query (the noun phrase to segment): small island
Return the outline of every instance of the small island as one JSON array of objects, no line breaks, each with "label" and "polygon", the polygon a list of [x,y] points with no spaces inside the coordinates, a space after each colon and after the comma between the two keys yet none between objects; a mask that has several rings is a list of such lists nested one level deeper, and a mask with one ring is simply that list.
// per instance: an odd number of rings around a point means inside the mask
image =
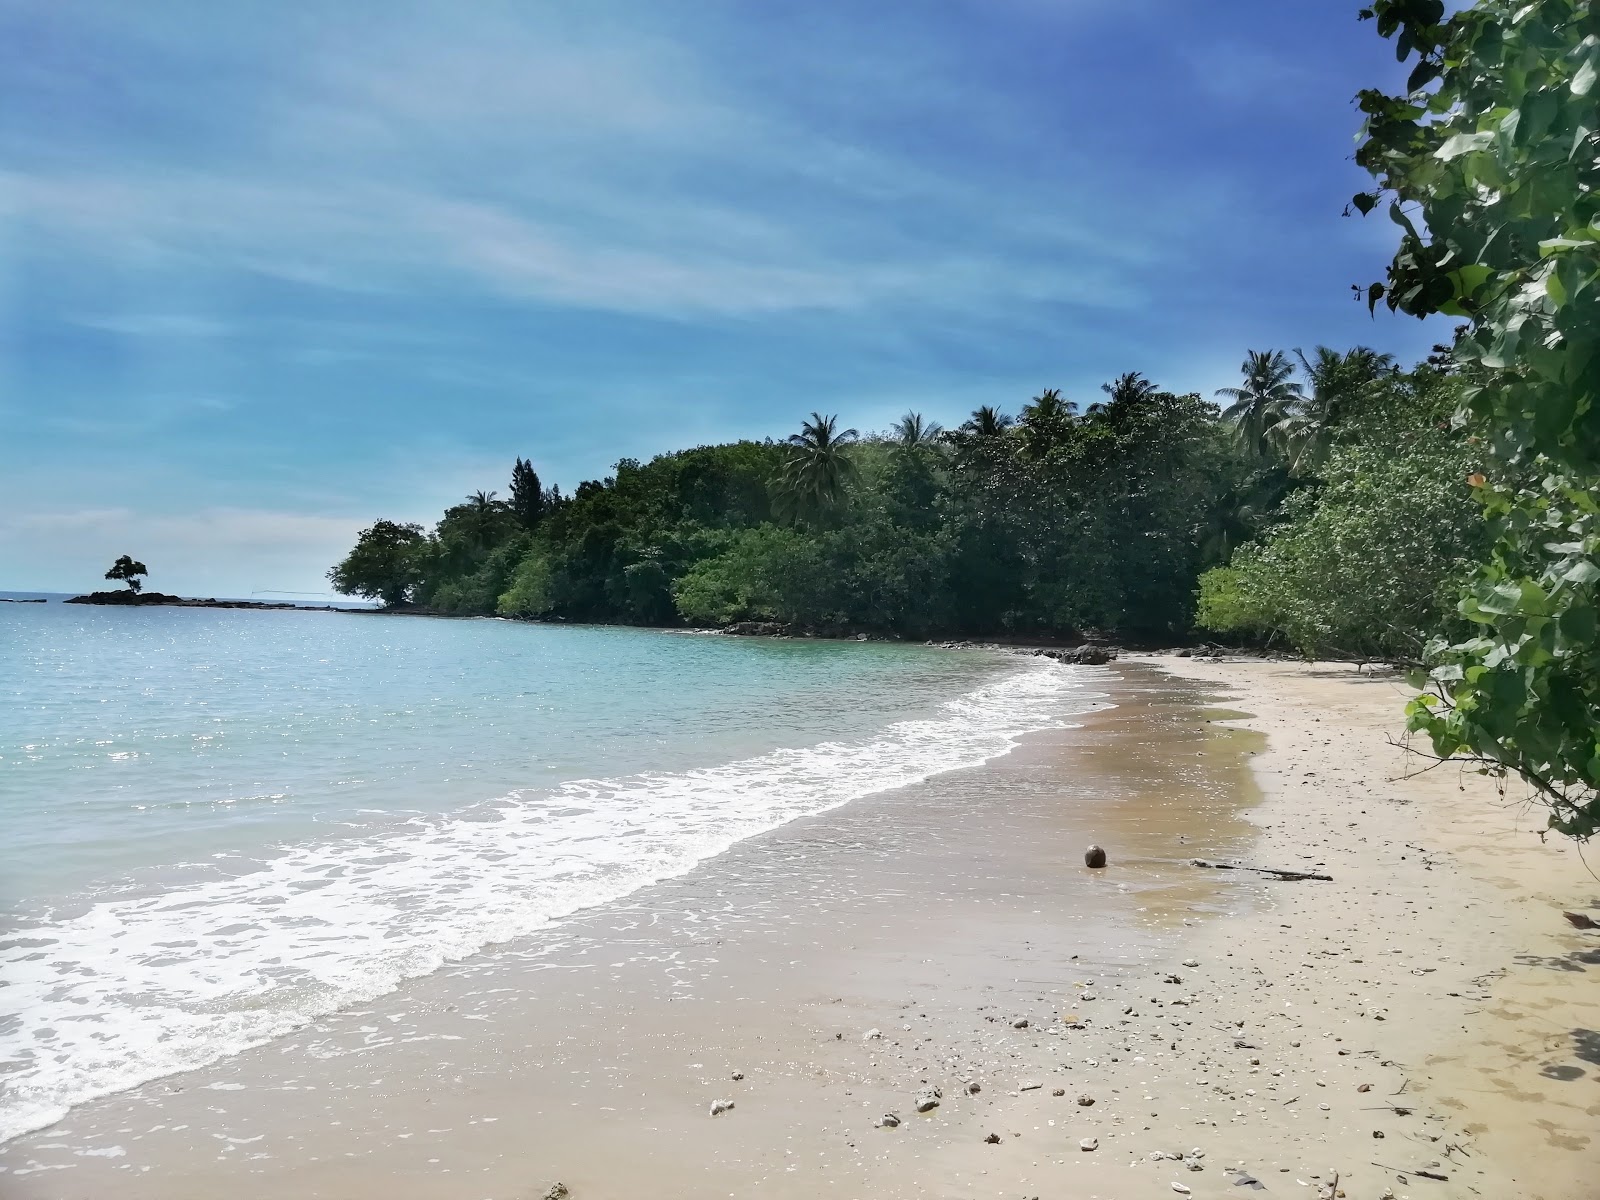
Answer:
[{"label": "small island", "polygon": [[169,606],[238,609],[291,609],[297,606],[289,602],[263,602],[236,600],[219,600],[215,598],[193,599],[157,592],[143,593],[142,578],[150,573],[145,565],[125,554],[119,557],[105,575],[106,579],[127,583],[127,591],[99,591],[69,598],[63,603],[128,606]]}]

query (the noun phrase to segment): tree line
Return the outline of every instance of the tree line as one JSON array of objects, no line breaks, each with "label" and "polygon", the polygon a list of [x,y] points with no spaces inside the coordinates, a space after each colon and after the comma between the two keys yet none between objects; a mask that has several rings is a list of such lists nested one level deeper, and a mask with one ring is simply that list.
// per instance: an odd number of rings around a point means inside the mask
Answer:
[{"label": "tree line", "polygon": [[[447,509],[433,529],[379,520],[329,576],[337,590],[442,613],[669,626],[771,621],[822,634],[861,630],[901,637],[1069,638],[1092,633],[1146,641],[1186,639],[1197,627],[1328,654],[1420,653],[1421,639],[1441,618],[1449,578],[1461,575],[1478,549],[1482,524],[1465,481],[1471,449],[1448,423],[1458,384],[1447,355],[1405,370],[1372,350],[1316,348],[1312,353],[1251,352],[1239,383],[1212,400],[1164,389],[1137,372],[1120,376],[1084,407],[1047,388],[1012,413],[986,405],[949,431],[911,411],[889,430],[863,435],[818,412],[789,438],[696,447],[640,462],[625,458],[608,479],[582,482],[569,497],[543,486],[530,463],[517,458],[506,499],[484,490]],[[1437,514],[1428,548],[1397,557],[1390,548],[1408,541],[1409,516],[1346,494],[1373,461],[1427,495]],[[1325,576],[1346,561],[1363,564],[1373,598],[1359,619],[1334,618]]]}]

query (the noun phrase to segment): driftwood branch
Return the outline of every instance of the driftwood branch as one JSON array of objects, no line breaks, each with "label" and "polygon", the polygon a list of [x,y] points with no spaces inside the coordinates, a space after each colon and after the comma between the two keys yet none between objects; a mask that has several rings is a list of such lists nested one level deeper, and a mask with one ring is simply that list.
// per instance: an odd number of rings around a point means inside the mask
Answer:
[{"label": "driftwood branch", "polygon": [[1299,881],[1306,880],[1333,881],[1333,877],[1326,874],[1260,867],[1195,859],[1190,861],[1194,866],[1221,870],[1240,870],[1270,875],[1285,881]]}]

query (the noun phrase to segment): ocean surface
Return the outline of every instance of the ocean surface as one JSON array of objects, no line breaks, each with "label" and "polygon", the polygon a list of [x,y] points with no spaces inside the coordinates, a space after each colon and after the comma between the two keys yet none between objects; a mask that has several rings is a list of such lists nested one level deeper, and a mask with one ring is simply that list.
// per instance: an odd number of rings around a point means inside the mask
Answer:
[{"label": "ocean surface", "polygon": [[1094,674],[1036,658],[898,644],[731,638],[640,630],[295,611],[100,608],[51,604],[0,604],[0,1127],[0,1141],[54,1122],[74,1104],[234,1053],[461,959],[688,869],[737,842],[796,818],[1002,754],[1023,733],[1066,724],[1099,701]]}]

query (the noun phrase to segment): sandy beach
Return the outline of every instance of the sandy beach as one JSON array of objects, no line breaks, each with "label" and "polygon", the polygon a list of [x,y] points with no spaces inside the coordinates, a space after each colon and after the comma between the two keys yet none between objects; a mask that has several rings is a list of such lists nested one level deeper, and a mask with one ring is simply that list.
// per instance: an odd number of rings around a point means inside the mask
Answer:
[{"label": "sandy beach", "polygon": [[[10,1200],[248,1200],[289,1195],[347,1200],[537,1200],[559,1180],[574,1197],[1124,1197],[1278,1195],[1406,1196],[1590,1200],[1600,1173],[1600,935],[1573,930],[1560,912],[1600,905],[1600,887],[1573,846],[1537,839],[1538,815],[1505,804],[1485,779],[1447,767],[1426,772],[1394,746],[1404,685],[1348,668],[1148,658],[1094,672],[1114,705],[991,762],[785,825],[676,878],[416,982],[378,1002],[212,1066],[84,1106],[58,1125],[0,1147],[0,1195]],[[1192,866],[1197,857],[1331,875],[1332,881],[1288,881]],[[1095,873],[1081,863],[1088,841],[1107,847],[1111,866]]]}]

